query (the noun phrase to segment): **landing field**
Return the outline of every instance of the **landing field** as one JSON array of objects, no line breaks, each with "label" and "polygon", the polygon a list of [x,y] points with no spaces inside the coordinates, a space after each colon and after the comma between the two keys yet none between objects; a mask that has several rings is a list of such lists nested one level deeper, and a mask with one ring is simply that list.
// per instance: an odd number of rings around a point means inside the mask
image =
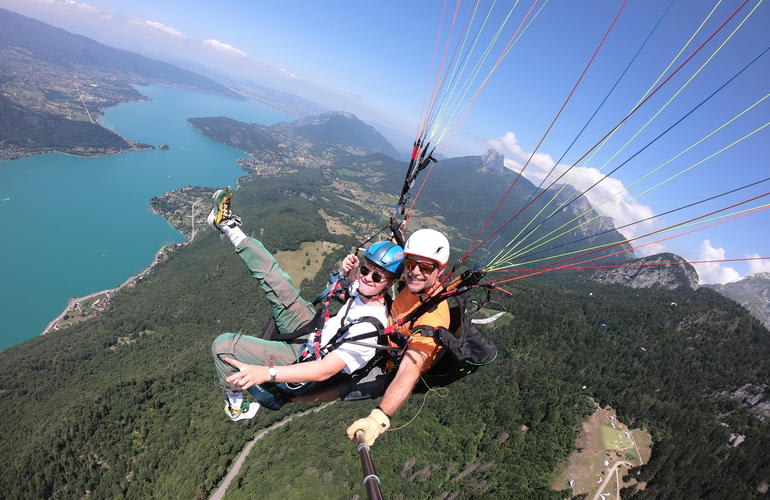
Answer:
[{"label": "landing field", "polygon": [[601,425],[602,439],[606,450],[613,450],[626,457],[631,463],[639,464],[641,459],[636,451],[633,439],[628,431],[623,431],[619,429],[615,429],[608,425]]},{"label": "landing field", "polygon": [[[627,461],[639,466],[641,462],[639,456],[649,459],[651,452],[651,438],[648,432],[639,429],[632,431],[624,424],[618,421],[614,411],[610,408],[600,408],[597,404],[596,411],[582,424],[582,430],[575,444],[576,449],[565,463],[560,466],[559,471],[552,483],[552,489],[559,491],[567,490],[571,482],[573,495],[586,494],[589,499],[595,495],[600,485],[611,471],[614,464],[619,461]],[[610,497],[614,498],[620,488],[634,484],[635,480],[625,481],[624,477],[629,470],[624,467],[618,467],[619,477],[612,477],[603,492],[610,493]]]}]

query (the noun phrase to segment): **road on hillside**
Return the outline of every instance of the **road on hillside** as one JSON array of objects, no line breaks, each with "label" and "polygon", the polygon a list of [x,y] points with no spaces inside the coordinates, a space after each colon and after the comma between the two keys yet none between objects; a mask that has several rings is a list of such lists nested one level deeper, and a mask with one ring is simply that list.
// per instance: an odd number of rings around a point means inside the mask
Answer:
[{"label": "road on hillside", "polygon": [[594,496],[592,500],[603,500],[601,495],[611,479],[617,472],[617,468],[620,466],[624,466],[630,469],[631,468],[636,467],[632,463],[625,461],[616,461],[609,469],[607,475]]},{"label": "road on hillside", "polygon": [[332,401],[315,408],[289,416],[258,433],[243,449],[235,461],[232,467],[218,488],[208,500],[222,500],[228,488],[232,481],[238,474],[245,460],[258,440],[262,439],[268,433],[289,423],[295,418],[304,416],[312,412],[316,413],[324,409],[336,401]]}]

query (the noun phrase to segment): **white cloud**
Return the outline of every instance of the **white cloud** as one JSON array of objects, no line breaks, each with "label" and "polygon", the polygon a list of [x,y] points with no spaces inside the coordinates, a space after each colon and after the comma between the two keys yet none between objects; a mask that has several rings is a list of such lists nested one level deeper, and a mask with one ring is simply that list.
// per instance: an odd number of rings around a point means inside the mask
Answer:
[{"label": "white cloud", "polygon": [[[748,261],[749,263],[750,274],[754,274],[762,272],[770,273],[770,260],[751,260],[753,261]],[[751,253],[746,255],[746,257],[751,258],[756,258],[763,257],[756,253]]]},{"label": "white cloud", "polygon": [[219,41],[215,39],[206,39],[208,40],[203,40],[203,44],[209,47],[225,52],[245,57],[248,55],[241,50],[234,47],[226,43]]},{"label": "white cloud", "polygon": [[165,25],[159,22],[152,21],[146,20],[148,21],[139,22],[149,26],[164,32],[175,37],[180,38],[186,38],[185,34],[174,28]]},{"label": "white cloud", "polygon": [[[602,180],[605,174],[594,168],[586,167],[574,167],[557,184],[569,184],[580,192],[592,188],[584,194],[591,205],[603,215],[611,217],[616,227],[654,216],[654,211],[648,206],[636,203],[626,191],[622,181],[611,177]],[[557,165],[551,156],[545,153],[534,154],[524,151],[518,143],[515,133],[509,131],[504,136],[489,140],[489,145],[506,156],[505,166],[518,172],[531,156],[532,157],[523,174],[527,179],[537,184],[544,180],[543,187],[547,186],[569,169],[570,165],[562,164]],[[619,230],[623,235],[630,238],[650,232],[654,225],[652,220]],[[597,214],[592,212],[586,215],[592,217]],[[598,185],[590,187],[601,180]]]},{"label": "white cloud", "polygon": [[[699,283],[718,284],[723,284],[741,279],[741,275],[734,269],[719,262],[709,262],[711,263],[693,264],[699,274]],[[701,245],[700,252],[698,260],[722,260],[726,258],[724,248],[714,248],[710,240],[704,240]]]},{"label": "white cloud", "polygon": [[73,9],[89,15],[94,15],[100,18],[106,19],[110,19],[113,17],[87,3],[73,0],[27,0],[28,2],[36,4]]},{"label": "white cloud", "polygon": [[288,69],[284,68],[280,68],[280,72],[281,72],[285,75],[291,78],[299,80],[300,78],[295,74],[289,71]]}]

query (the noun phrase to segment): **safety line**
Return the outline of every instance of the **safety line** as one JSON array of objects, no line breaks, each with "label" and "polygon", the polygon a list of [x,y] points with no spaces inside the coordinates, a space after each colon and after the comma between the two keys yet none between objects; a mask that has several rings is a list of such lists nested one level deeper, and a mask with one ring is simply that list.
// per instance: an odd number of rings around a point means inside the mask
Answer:
[{"label": "safety line", "polygon": [[[674,64],[679,57],[683,54],[686,49],[703,28],[722,2],[724,0],[717,0],[717,2],[698,27],[678,52],[671,60],[667,66],[659,75],[651,85],[642,95],[635,105],[631,109],[640,103],[649,93],[666,73]],[[595,155],[599,153],[610,140],[618,130],[616,130],[608,136],[598,148],[594,150],[591,154],[585,161],[583,165],[589,164]]]},{"label": "safety line", "polygon": [[[456,131],[456,127],[462,122],[478,96],[488,82],[492,75],[518,39],[518,36],[521,31],[521,28],[529,17],[539,0],[534,0],[530,8],[515,31],[510,40],[498,57],[494,65],[489,70],[485,78],[477,89],[473,96],[465,106],[463,114],[453,127]],[[444,142],[442,132],[441,142]]]},{"label": "safety line", "polygon": [[[571,229],[575,229],[602,216],[599,210],[601,206],[625,192],[635,185],[688,152],[709,138],[768,98],[770,94],[766,95],[728,121],[670,159],[657,167],[648,172],[600,203],[596,206],[579,214],[571,220],[555,229],[526,246],[522,251],[526,251],[531,248],[534,244],[549,236],[560,229],[586,215],[595,211],[598,215],[590,219]],[[653,190],[671,180],[670,178],[657,184],[638,194],[631,197],[628,202],[634,201]],[[539,227],[543,224],[553,215],[565,205],[563,205],[558,208],[546,219],[523,238],[519,243],[523,242],[528,237]],[[683,173],[697,166],[703,162],[700,162],[680,172]],[[605,215],[620,207],[617,203],[612,209],[604,214]],[[512,249],[518,247],[517,243]],[[548,241],[553,241],[554,238]]]},{"label": "safety line", "polygon": [[[431,133],[430,138],[433,139],[440,126],[443,121],[447,121],[451,124],[459,108],[463,102],[474,81],[483,67],[493,49],[509,21],[514,11],[519,4],[519,0],[516,0],[501,24],[488,43],[462,87],[462,93],[459,98],[452,98],[450,107],[454,110],[447,120],[444,115],[440,115],[431,129]],[[443,136],[443,132],[435,144],[440,143]],[[489,10],[488,15],[492,12]]]},{"label": "safety line", "polygon": [[[770,50],[770,45],[761,53],[707,97],[647,144],[595,183],[568,201],[564,202],[555,209],[514,245],[509,250],[505,251],[515,240],[511,240],[501,251],[500,254],[507,256],[537,230],[563,209],[570,205],[624,166],[693,113],[753,64],[763,55]],[[766,95],[720,126],[666,162],[655,168],[603,201],[598,205],[587,210],[526,246],[524,250],[529,249],[536,243],[591,212],[595,212],[598,215],[573,228],[574,229],[582,226],[601,216],[598,209],[606,203],[626,191],[632,186],[648,177],[695,147],[755,107],[768,98],[770,94]],[[672,177],[631,198],[629,202],[635,200],[676,177]],[[560,189],[524,228],[525,229],[545,210],[561,191]],[[749,137],[765,127],[761,127],[731,144],[728,148]],[[679,175],[701,164],[704,160],[682,171]],[[725,149],[723,149],[706,159],[709,159]],[[521,230],[517,236],[521,234]]]},{"label": "safety line", "polygon": [[[578,270],[601,269],[610,269],[640,267],[649,267],[692,264],[721,263],[728,262],[736,262],[760,260],[770,260],[770,257],[746,257],[744,258],[716,259],[714,260],[681,261],[667,262],[641,263],[622,264],[610,265],[582,266],[571,266],[558,270]],[[542,268],[531,268],[527,269],[519,269],[515,272],[549,271],[558,269]],[[510,271],[492,271],[495,272],[512,272]]]},{"label": "safety line", "polygon": [[[505,269],[537,263],[577,254],[590,254],[589,250],[600,251],[609,247],[613,247],[624,243],[655,234],[669,233],[668,232],[708,223],[735,215],[749,212],[758,208],[763,208],[770,205],[770,204],[739,210],[720,216],[703,219],[710,214],[705,215],[669,226],[664,229],[657,230],[635,238],[619,240],[611,243],[607,243],[560,254],[524,262],[510,263],[506,266],[499,266],[488,271],[497,271],[501,269]],[[767,194],[756,197],[761,198],[767,196]],[[575,258],[581,257],[577,255]]]},{"label": "safety line", "polygon": [[[591,262],[641,248],[650,245],[658,243],[706,229],[759,212],[768,208],[770,208],[770,204],[753,209],[752,211],[738,215],[734,217],[699,228],[691,230],[675,235],[663,238],[641,245],[606,255],[600,256],[576,263],[574,264],[581,264]],[[489,283],[495,286],[503,283],[541,274],[549,271],[540,271],[508,279]],[[554,270],[568,269],[570,264],[551,269]]]},{"label": "safety line", "polygon": [[[609,249],[619,245],[657,234],[678,229],[699,221],[713,215],[762,198],[770,195],[770,191],[748,199],[710,212],[664,228],[652,231],[643,235],[632,238],[628,238],[612,243],[581,250],[570,252],[556,256],[548,257],[542,259],[516,264],[511,263],[508,267],[514,267],[552,259],[583,252],[585,252],[570,258],[556,262],[556,264],[564,262],[600,251]],[[754,210],[756,207],[719,217],[710,220],[717,220],[723,217],[727,217],[747,211]],[[504,269],[504,266],[499,266],[495,269]]]},{"label": "safety line", "polygon": [[625,144],[602,165],[599,169],[601,171],[613,160],[651,124],[670,104],[688,86],[713,59],[732,38],[763,2],[765,0],[759,0],[754,7],[733,30],[730,34],[715,50],[697,70],[693,74],[666,102],[631,138],[627,140]]},{"label": "safety line", "polygon": [[[654,90],[636,106],[603,137],[596,143],[585,153],[568,169],[549,185],[549,188],[558,181],[580,162],[594,149],[606,139],[612,132],[618,128],[631,116],[639,109],[675,75],[735,16],[746,4],[750,0],[744,0],[732,14],[689,56]],[[464,261],[474,252],[502,230],[524,210],[520,210],[506,221],[486,239],[474,247],[473,246],[477,240],[475,240],[471,247],[461,258],[458,264]],[[536,201],[541,195],[547,191],[548,188],[531,201],[530,205]],[[521,175],[521,170],[516,178],[517,180]]]},{"label": "safety line", "polygon": [[[462,68],[464,68],[472,53],[471,49],[463,56],[470,29],[473,25],[480,0],[476,0],[471,15],[466,22],[466,26],[463,30],[464,35],[458,40],[459,53],[456,46],[454,52],[459,55],[458,59],[463,60]],[[447,69],[452,68],[452,72],[446,92],[441,96],[441,103],[436,114],[438,120],[441,116],[447,100],[448,96],[452,94],[462,73],[457,74],[459,64],[450,64]],[[481,34],[481,30],[486,23],[486,18],[476,37],[476,41]],[[487,19],[495,2],[495,0],[487,14]],[[474,42],[471,48],[476,47]],[[428,140],[431,140],[432,134],[431,135]],[[454,62],[454,53],[452,59]],[[518,0],[514,6],[518,4]]]},{"label": "safety line", "polygon": [[[672,225],[660,230],[653,231],[644,235],[629,239],[628,238],[610,243],[598,245],[556,255],[528,261],[524,262],[514,263],[510,262],[507,266],[499,266],[492,270],[504,269],[537,263],[577,254],[585,254],[594,253],[591,251],[599,251],[641,238],[656,234],[660,234],[683,228],[695,226],[726,218],[754,210],[756,207],[742,210],[710,218],[705,218],[710,215],[728,209],[726,208],[719,210],[679,223]],[[767,193],[756,197],[754,199],[762,198],[768,195]],[[578,255],[572,258],[578,258],[582,255]],[[747,203],[745,201],[738,204]],[[761,205],[760,208],[766,205]]]},{"label": "safety line", "polygon": [[[461,52],[457,52],[462,40],[463,45],[466,38],[467,38],[473,17],[475,17],[475,9],[474,7],[473,16],[468,18],[455,45],[445,71],[441,79],[441,84],[439,85],[436,104],[441,103],[445,100],[445,92],[443,91],[450,68],[453,70],[453,75],[450,79],[449,84],[450,89],[456,68],[455,59]],[[426,132],[430,127],[427,125],[432,122],[434,114],[440,112],[441,106],[438,107],[438,112],[434,104],[434,107],[431,111],[431,115],[428,119],[428,124],[426,124]],[[479,0],[475,0],[476,7],[478,6]],[[450,38],[447,42],[451,42],[451,33],[450,32]]]},{"label": "safety line", "polygon": [[[688,171],[702,164],[762,130],[768,126],[770,121],[733,142],[692,165],[686,168],[637,195],[633,197],[630,201],[637,199],[643,195],[678,177]],[[564,224],[555,230],[540,238],[517,253],[513,254],[512,259],[532,249],[538,248],[544,244],[553,241],[564,234],[580,227],[598,218],[602,215],[600,214],[571,229],[569,229],[549,239],[540,245],[532,247],[533,244],[538,242],[554,232],[562,228],[569,223]]]},{"label": "safety line", "polygon": [[559,248],[603,235],[615,231],[617,231],[661,217],[716,199],[760,184],[765,182],[770,181],[770,177],[765,178],[737,188],[703,199],[642,219],[618,227],[614,227],[598,233],[560,244],[556,246],[534,252],[526,252],[519,255],[513,256],[513,258],[530,255],[535,255],[554,250]]},{"label": "safety line", "polygon": [[[673,4],[674,0],[670,0],[670,2],[631,59],[603,99],[595,110],[569,145],[562,154],[548,173],[534,190],[525,203],[528,203],[558,166],[587,128],[612,94],[628,71],[661,23]],[[545,205],[510,241],[514,241],[534,222],[548,205]],[[556,197],[565,188],[563,187],[556,193]]]},{"label": "safety line", "polygon": [[[450,142],[454,135],[459,129],[459,125],[463,122],[481,90],[487,84],[488,78],[483,81],[478,90],[463,109],[462,100],[470,89],[470,85],[478,74],[478,70],[468,82],[469,86],[459,103],[454,109],[447,124],[443,129],[436,142],[440,147],[439,151],[441,151],[444,143]],[[545,0],[523,29],[513,35],[512,40],[506,47],[502,55],[490,71],[489,76],[494,73],[499,64],[522,37],[539,15],[550,0]],[[463,112],[459,120],[455,120],[455,117],[462,108]],[[445,139],[446,135],[451,131],[451,135]]]},{"label": "safety line", "polygon": [[[440,19],[439,27],[436,33],[436,38],[434,44],[434,51],[431,62],[430,70],[428,73],[429,78],[432,74],[435,67],[441,32],[443,31],[443,27],[446,9],[449,0],[444,0],[441,14],[439,19]],[[423,102],[422,102],[420,118],[417,123],[417,129],[414,136],[418,139],[422,138],[422,127],[427,115],[427,111],[428,97],[431,93],[427,91],[423,94]],[[435,89],[435,83],[433,88]]]},{"label": "safety line", "polygon": [[[628,2],[628,0],[623,0],[622,4],[589,61],[583,70],[580,76],[574,85],[558,111],[525,164],[521,169],[513,182],[509,187],[505,194],[479,232],[471,245],[475,244],[497,214],[503,204],[510,194],[515,185],[521,177],[524,171],[553,127],[568,103],[590,67],[594,61],[599,52]],[[470,254],[472,250],[468,250],[460,259],[460,262],[464,261]]]},{"label": "safety line", "polygon": [[[433,93],[429,107],[428,117],[433,114],[433,109],[435,105],[435,101],[438,95],[439,89],[439,83],[446,59],[449,43],[451,41],[452,35],[460,4],[460,0],[457,0],[448,37],[445,44],[441,62],[436,77]],[[426,123],[423,124],[422,131],[419,135],[419,137],[423,137],[427,126],[427,116],[426,119]]]}]

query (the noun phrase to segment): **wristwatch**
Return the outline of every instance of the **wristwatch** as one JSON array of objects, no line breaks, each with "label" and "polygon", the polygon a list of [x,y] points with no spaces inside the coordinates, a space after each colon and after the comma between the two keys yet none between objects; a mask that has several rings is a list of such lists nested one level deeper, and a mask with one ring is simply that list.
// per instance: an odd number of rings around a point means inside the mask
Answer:
[{"label": "wristwatch", "polygon": [[270,366],[269,368],[268,366],[268,373],[270,376],[270,382],[275,383],[276,381],[277,371],[275,367],[274,366]]}]

